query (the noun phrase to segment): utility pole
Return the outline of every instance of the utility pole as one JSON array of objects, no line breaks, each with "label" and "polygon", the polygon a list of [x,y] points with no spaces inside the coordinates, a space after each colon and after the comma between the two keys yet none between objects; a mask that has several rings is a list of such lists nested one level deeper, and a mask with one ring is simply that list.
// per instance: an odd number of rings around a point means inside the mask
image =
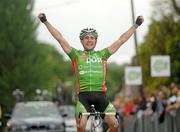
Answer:
[{"label": "utility pole", "polygon": [[[134,37],[135,51],[135,55],[133,59],[134,61],[134,65],[138,66],[136,65],[140,64],[137,62],[139,62],[138,59],[138,52],[137,39],[137,33],[135,30]],[[134,6],[133,0],[131,0],[131,5],[132,19],[132,20],[133,25],[135,23],[135,19]],[[143,84],[142,83],[139,87],[138,85],[140,95],[143,96],[144,96],[143,88]]]},{"label": "utility pole", "polygon": [[[135,30],[134,36],[135,50],[135,65],[138,65],[138,57],[137,44],[137,34]],[[131,5],[132,19],[132,23],[134,24],[135,23],[135,19],[134,6],[133,0],[131,0]]]}]

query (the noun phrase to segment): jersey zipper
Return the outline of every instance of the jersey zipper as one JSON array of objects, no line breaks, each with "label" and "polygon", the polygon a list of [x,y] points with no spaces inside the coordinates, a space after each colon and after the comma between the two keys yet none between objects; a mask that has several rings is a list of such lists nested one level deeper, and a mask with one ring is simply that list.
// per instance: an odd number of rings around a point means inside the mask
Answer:
[{"label": "jersey zipper", "polygon": [[91,87],[91,50],[89,53],[90,64],[89,68],[90,66],[90,73],[89,71],[90,81],[89,79],[90,85],[90,92],[92,90]]}]

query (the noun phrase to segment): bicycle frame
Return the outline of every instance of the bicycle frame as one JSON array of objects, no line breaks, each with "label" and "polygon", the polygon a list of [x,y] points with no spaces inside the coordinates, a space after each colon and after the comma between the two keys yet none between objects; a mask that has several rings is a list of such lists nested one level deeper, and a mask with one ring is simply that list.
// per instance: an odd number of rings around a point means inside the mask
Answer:
[{"label": "bicycle frame", "polygon": [[102,124],[103,123],[99,121],[98,123],[96,122],[97,118],[99,120],[101,120],[101,116],[110,115],[114,115],[118,121],[118,116],[119,114],[115,112],[116,113],[112,112],[107,112],[109,113],[103,112],[99,112],[95,110],[94,105],[91,105],[91,112],[83,112],[81,113],[80,111],[79,116],[80,120],[81,119],[83,115],[88,116],[91,121],[91,126],[90,124],[91,128],[90,126],[90,132],[96,132],[96,128]]}]

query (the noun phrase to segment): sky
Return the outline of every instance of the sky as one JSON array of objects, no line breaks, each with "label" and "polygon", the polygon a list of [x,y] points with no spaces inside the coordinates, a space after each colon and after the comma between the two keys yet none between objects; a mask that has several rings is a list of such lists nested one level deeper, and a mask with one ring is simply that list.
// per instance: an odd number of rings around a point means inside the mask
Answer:
[{"label": "sky", "polygon": [[[131,0],[35,0],[35,5],[33,13],[36,17],[41,12],[45,13],[48,20],[52,25],[62,33],[65,38],[70,44],[73,47],[83,50],[82,44],[80,43],[79,36],[81,29],[86,28],[95,28],[97,31],[99,36],[95,50],[99,50],[109,46],[115,41],[126,31],[132,26],[133,22],[132,23],[131,4]],[[141,14],[144,18],[144,22],[137,30],[137,36],[138,44],[142,42],[148,31],[148,26],[150,22],[150,18],[152,14],[152,2],[155,0],[133,0],[134,8],[135,18]],[[108,62],[114,62],[118,64],[129,63],[131,59],[135,54],[135,50],[134,37],[132,36],[127,42],[122,45],[118,51],[109,58]],[[59,51],[64,55],[65,59],[69,59],[63,51],[58,43],[50,34],[44,25],[40,24],[38,28],[37,35],[38,40],[52,44]]]}]

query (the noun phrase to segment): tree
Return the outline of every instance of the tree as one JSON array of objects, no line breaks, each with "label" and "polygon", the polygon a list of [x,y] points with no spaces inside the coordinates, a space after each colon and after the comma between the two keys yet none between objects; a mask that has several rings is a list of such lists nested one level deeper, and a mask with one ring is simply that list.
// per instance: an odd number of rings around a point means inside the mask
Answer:
[{"label": "tree", "polygon": [[[180,1],[179,3],[175,0],[171,0],[174,8],[178,15],[179,14],[180,16]],[[178,4],[179,4],[179,5],[178,6]]]},{"label": "tree", "polygon": [[[38,24],[34,17],[32,13],[34,2],[33,0],[1,0],[0,7],[0,15],[1,19],[0,24],[0,63],[1,61],[0,70],[0,100],[6,104],[6,109],[7,107],[9,111],[13,105],[14,101],[12,94],[14,90],[19,89],[24,92],[25,96],[27,100],[31,99],[32,100],[34,96],[36,88],[47,89],[54,91],[53,86],[55,90],[55,82],[59,79],[66,80],[64,75],[61,75],[67,72],[59,67],[62,63],[62,68],[68,68],[61,54],[53,47],[49,45],[40,43],[36,39],[36,32]],[[58,63],[54,60],[58,58]]]},{"label": "tree", "polygon": [[28,86],[27,84],[23,84],[27,78],[26,73],[29,64],[28,59],[33,58],[32,52],[30,55],[30,49],[34,50],[34,44],[36,44],[35,37],[35,32],[37,25],[34,21],[32,15],[30,14],[33,8],[33,1],[25,1],[11,0],[5,1],[7,0],[2,0],[0,6],[1,9],[0,13],[0,17],[4,19],[0,21],[0,40],[1,44],[0,49],[0,63],[1,61],[0,70],[0,84],[1,90],[0,92],[2,96],[0,97],[2,101],[7,103],[8,104],[12,105],[13,98],[12,97],[12,91],[16,89],[17,88],[23,89],[23,88]]},{"label": "tree", "polygon": [[[140,65],[142,66],[143,72],[143,78],[145,85],[149,87],[150,89],[154,89],[161,85],[165,85],[173,81],[180,83],[180,78],[179,80],[180,73],[178,69],[180,68],[180,61],[179,63],[180,57],[179,51],[180,49],[180,35],[179,37],[180,31],[180,19],[172,12],[170,13],[165,14],[163,13],[159,13],[163,16],[159,17],[155,15],[153,16],[152,21],[149,27],[149,30],[146,36],[144,41],[139,47],[139,55]],[[154,78],[150,77],[150,56],[152,55],[170,55],[171,59],[171,77],[169,78],[162,77],[160,78]]]}]

